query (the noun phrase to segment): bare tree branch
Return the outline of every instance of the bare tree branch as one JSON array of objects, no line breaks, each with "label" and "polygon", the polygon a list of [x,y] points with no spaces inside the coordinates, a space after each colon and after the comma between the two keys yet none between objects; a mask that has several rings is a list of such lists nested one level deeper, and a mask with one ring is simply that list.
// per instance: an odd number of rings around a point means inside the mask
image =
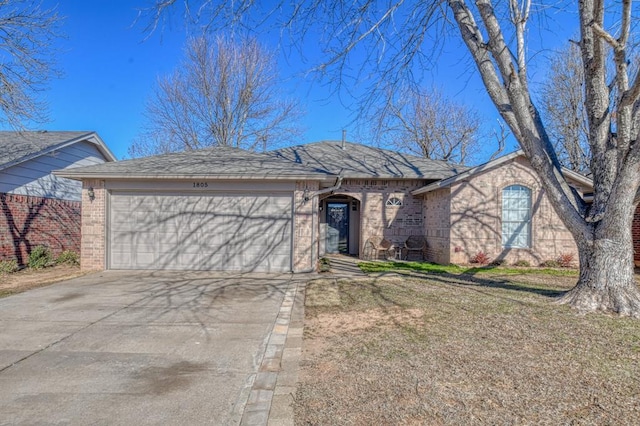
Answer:
[{"label": "bare tree branch", "polygon": [[1,116],[0,121],[4,121],[16,129],[24,129],[28,123],[47,121],[47,103],[40,98],[40,93],[44,91],[50,78],[61,74],[55,67],[57,50],[54,45],[55,41],[61,37],[59,28],[62,19],[54,9],[44,9],[40,1],[28,0],[0,0],[0,108]]},{"label": "bare tree branch", "polygon": [[585,109],[584,82],[583,70],[579,47],[571,42],[567,47],[559,51],[551,58],[547,76],[542,86],[541,104],[549,133],[554,141],[554,146],[560,162],[563,166],[580,173],[590,174],[591,155],[588,140],[588,123]]},{"label": "bare tree branch", "polygon": [[425,93],[417,93],[409,89],[394,92],[393,103],[387,105],[374,115],[373,119],[377,122],[377,132],[380,138],[399,149],[427,158],[441,160],[461,164],[467,164],[480,150],[481,142],[479,132],[481,122],[480,113],[466,105],[457,103],[445,98],[439,90],[433,89]]},{"label": "bare tree branch", "polygon": [[254,40],[243,40],[238,43],[218,37],[212,42],[204,37],[189,40],[184,60],[173,74],[160,78],[152,98],[147,102],[146,115],[148,122],[146,130],[132,145],[128,151],[131,156],[137,156],[218,146],[231,146],[249,149],[261,149],[291,140],[300,133],[295,121],[300,114],[300,109],[294,101],[282,97],[278,90],[278,80],[274,59]]}]

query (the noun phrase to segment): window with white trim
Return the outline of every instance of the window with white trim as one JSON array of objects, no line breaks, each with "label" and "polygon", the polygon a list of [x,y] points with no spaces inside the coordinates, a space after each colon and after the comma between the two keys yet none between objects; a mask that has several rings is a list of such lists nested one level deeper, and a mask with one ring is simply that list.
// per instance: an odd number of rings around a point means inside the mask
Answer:
[{"label": "window with white trim", "polygon": [[525,186],[519,185],[512,185],[503,189],[502,194],[502,246],[508,248],[530,248],[531,244],[531,190]]},{"label": "window with white trim", "polygon": [[402,200],[396,197],[391,197],[393,198],[389,198],[386,202],[386,206],[392,206],[397,207],[402,206]]}]

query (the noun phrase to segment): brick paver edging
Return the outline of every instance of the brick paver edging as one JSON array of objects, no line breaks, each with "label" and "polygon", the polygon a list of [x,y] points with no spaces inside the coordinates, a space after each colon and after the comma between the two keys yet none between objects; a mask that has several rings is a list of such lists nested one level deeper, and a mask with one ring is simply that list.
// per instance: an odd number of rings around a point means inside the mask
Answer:
[{"label": "brick paver edging", "polygon": [[250,392],[241,421],[241,426],[273,425],[284,426],[293,425],[293,409],[291,405],[295,393],[302,342],[303,330],[305,281],[294,277],[286,292],[266,348],[264,356]]}]

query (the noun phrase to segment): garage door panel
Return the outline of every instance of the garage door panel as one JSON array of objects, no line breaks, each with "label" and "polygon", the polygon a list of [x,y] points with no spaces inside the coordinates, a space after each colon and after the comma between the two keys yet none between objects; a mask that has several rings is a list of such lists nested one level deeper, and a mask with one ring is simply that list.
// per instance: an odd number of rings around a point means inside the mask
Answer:
[{"label": "garage door panel", "polygon": [[136,268],[143,269],[156,269],[157,267],[154,254],[150,253],[137,253],[137,255],[134,260],[135,260],[135,264]]},{"label": "garage door panel", "polygon": [[245,271],[291,271],[291,261],[292,195],[227,195],[215,194],[183,195],[116,193],[111,196],[110,219],[110,268],[134,269],[199,269]]},{"label": "garage door panel", "polygon": [[177,255],[177,262],[181,265],[193,265],[193,269],[201,269],[197,267],[201,262],[199,253],[181,253]]}]

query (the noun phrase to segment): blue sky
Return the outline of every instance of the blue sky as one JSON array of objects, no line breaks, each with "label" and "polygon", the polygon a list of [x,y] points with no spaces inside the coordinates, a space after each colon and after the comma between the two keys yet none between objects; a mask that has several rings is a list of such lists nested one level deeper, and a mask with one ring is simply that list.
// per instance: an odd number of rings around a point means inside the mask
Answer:
[{"label": "blue sky", "polygon": [[[67,37],[60,42],[61,52],[58,58],[58,64],[63,73],[62,78],[53,80],[48,91],[44,95],[50,107],[49,122],[38,126],[50,130],[96,130],[118,158],[126,157],[127,148],[139,132],[143,121],[144,104],[152,91],[158,76],[165,75],[172,71],[181,58],[186,34],[180,25],[155,33],[145,40],[141,25],[132,26],[137,14],[135,0],[100,0],[82,1],[72,0],[57,4],[59,12],[66,17],[62,28]],[[291,91],[295,90],[306,111],[302,126],[306,130],[302,142],[341,138],[342,131],[352,119],[337,99],[330,101],[320,84],[311,84],[311,79],[295,79],[284,70],[280,73]]]},{"label": "blue sky", "polygon": [[[38,126],[50,130],[96,130],[118,158],[125,157],[129,145],[139,132],[142,124],[145,100],[149,97],[158,76],[169,74],[180,60],[186,34],[180,24],[155,33],[146,40],[140,25],[132,26],[137,14],[136,8],[145,4],[145,0],[68,0],[58,3],[59,13],[66,17],[62,28],[67,38],[60,42],[61,51],[58,64],[64,74],[62,78],[53,80],[45,95],[50,107],[50,122]],[[302,124],[306,131],[300,143],[329,139],[340,139],[343,128],[347,129],[347,139],[359,142],[370,142],[357,139],[356,129],[350,123],[353,116],[347,108],[356,104],[347,97],[328,97],[328,89],[322,83],[314,82],[312,76],[305,77],[301,75],[307,65],[295,65],[295,58],[282,56],[280,72],[286,87],[296,95],[307,111]],[[438,66],[426,74],[426,80],[439,87],[450,97],[460,102],[466,102],[480,110],[486,119],[487,127],[494,126],[497,116],[477,76],[473,73],[460,44],[455,43],[446,47],[439,57]],[[315,55],[314,46],[305,46],[306,55],[312,63]],[[56,5],[54,0],[46,0],[44,5]],[[512,140],[507,151],[516,148]],[[269,44],[271,40],[261,40]]]}]

